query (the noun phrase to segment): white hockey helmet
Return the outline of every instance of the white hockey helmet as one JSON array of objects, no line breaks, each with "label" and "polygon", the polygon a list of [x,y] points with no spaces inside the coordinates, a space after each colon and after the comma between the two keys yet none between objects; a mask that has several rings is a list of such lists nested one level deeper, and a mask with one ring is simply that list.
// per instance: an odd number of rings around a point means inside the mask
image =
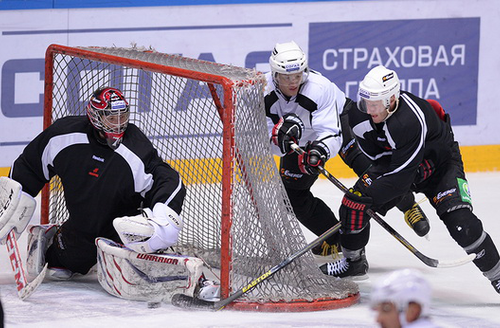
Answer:
[{"label": "white hockey helmet", "polygon": [[[365,113],[367,112],[366,101],[380,101],[387,111],[388,115],[386,119],[395,112],[398,106],[400,91],[400,82],[396,72],[381,65],[379,65],[370,70],[361,82],[360,81],[358,92],[358,109]],[[390,110],[391,99],[394,95],[396,102],[395,108],[391,111]]]},{"label": "white hockey helmet", "polygon": [[370,301],[372,308],[384,302],[393,303],[401,314],[400,317],[403,317],[410,302],[414,302],[420,304],[421,308],[421,312],[420,316],[428,316],[430,310],[431,296],[431,286],[427,281],[418,271],[411,269],[405,269],[392,272],[389,276],[374,286],[371,295],[371,299]]},{"label": "white hockey helmet", "polygon": [[101,132],[104,136],[108,145],[114,149],[118,147],[128,125],[130,112],[130,107],[122,92],[116,88],[104,87],[96,90],[91,97],[87,106],[87,115],[94,128]]},{"label": "white hockey helmet", "polygon": [[308,73],[308,64],[306,55],[294,40],[286,43],[277,43],[274,48],[270,57],[269,61],[273,77],[276,82],[277,73],[288,75],[303,72],[302,83],[307,79]]}]

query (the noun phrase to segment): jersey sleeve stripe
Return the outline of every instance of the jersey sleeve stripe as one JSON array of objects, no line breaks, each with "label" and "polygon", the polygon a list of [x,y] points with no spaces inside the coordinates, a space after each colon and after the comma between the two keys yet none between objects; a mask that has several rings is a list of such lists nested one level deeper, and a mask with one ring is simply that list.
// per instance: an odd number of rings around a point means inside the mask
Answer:
[{"label": "jersey sleeve stripe", "polygon": [[[383,175],[385,176],[397,173],[405,168],[413,161],[420,151],[424,148],[425,142],[425,138],[427,131],[427,127],[425,119],[424,114],[417,104],[406,94],[402,94],[401,98],[408,104],[409,108],[413,111],[419,122],[421,126],[421,130],[420,139],[418,146],[408,159],[400,166],[394,170],[386,173]],[[386,135],[389,136],[388,131],[386,131]]]},{"label": "jersey sleeve stripe", "polygon": [[52,137],[47,144],[43,151],[41,160],[42,164],[42,169],[45,179],[48,180],[50,179],[49,170],[49,165],[54,166],[53,162],[56,156],[64,149],[69,146],[77,144],[88,144],[89,142],[87,135],[84,133],[70,133]]},{"label": "jersey sleeve stripe", "polygon": [[140,158],[133,152],[127,147],[123,143],[114,151],[122,156],[124,160],[128,163],[132,173],[134,181],[134,191],[141,194],[142,197],[145,197],[145,194],[152,188],[153,184],[153,175],[146,172],[144,164]]}]

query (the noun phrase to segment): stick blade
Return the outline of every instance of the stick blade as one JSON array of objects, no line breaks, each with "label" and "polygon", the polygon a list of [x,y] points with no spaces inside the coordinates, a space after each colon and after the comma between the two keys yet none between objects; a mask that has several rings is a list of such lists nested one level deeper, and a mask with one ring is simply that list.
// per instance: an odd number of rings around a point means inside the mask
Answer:
[{"label": "stick blade", "polygon": [[464,265],[472,261],[476,258],[476,254],[474,253],[472,253],[463,258],[446,262],[441,262],[441,260],[437,266],[437,267],[442,268],[446,268],[455,267],[459,266]]},{"label": "stick blade", "polygon": [[183,294],[175,294],[172,298],[171,302],[174,306],[182,308],[194,309],[205,310],[216,310],[215,303],[203,300],[196,298]]},{"label": "stick blade", "polygon": [[41,284],[45,277],[47,271],[48,265],[48,263],[46,263],[40,274],[22,289],[18,291],[18,297],[23,301],[31,295],[38,287]]}]

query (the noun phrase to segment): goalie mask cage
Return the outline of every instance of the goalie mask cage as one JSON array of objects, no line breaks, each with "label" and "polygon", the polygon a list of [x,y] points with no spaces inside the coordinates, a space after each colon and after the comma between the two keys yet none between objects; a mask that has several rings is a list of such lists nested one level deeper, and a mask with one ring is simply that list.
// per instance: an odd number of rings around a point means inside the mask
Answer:
[{"label": "goalie mask cage", "polygon": [[[221,283],[221,297],[226,298],[233,292],[241,288],[307,244],[291,206],[269,148],[269,139],[263,105],[265,79],[263,74],[253,70],[135,48],[70,47],[51,44],[46,53],[45,78],[44,129],[60,117],[71,115],[85,115],[85,106],[93,91],[99,87],[110,86],[122,90],[131,106],[130,122],[138,126],[150,139],[163,159],[180,173],[187,190],[182,212],[184,226],[175,249],[183,254],[201,258],[216,271]],[[331,309],[348,306],[357,302],[359,295],[357,284],[323,275],[309,251],[227,307],[240,310],[273,311],[307,311]],[[42,223],[50,222],[60,224],[68,218],[61,184],[56,175],[42,192]]]}]

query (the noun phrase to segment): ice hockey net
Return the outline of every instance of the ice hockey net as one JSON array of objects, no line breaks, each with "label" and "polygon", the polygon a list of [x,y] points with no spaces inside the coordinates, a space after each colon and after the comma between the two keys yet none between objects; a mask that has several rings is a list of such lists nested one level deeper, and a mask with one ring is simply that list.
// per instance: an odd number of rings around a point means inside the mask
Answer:
[{"label": "ice hockey net", "polygon": [[[184,224],[177,250],[184,254],[200,257],[219,274],[221,285],[221,297],[225,298],[307,244],[282,185],[275,162],[270,152],[263,103],[264,77],[259,71],[160,53],[153,50],[132,48],[72,47],[50,45],[46,54],[44,128],[55,120],[66,115],[85,115],[85,103],[96,88],[109,85],[121,89],[131,104],[131,122],[137,125],[151,140],[164,160],[180,173],[187,189],[182,215]],[[321,273],[311,254],[305,254],[229,306],[235,309],[266,311],[308,311],[338,308],[354,304],[359,298],[358,287],[354,283],[333,279]],[[67,217],[60,181],[55,177],[45,188],[42,195],[42,222],[62,223]]]}]

